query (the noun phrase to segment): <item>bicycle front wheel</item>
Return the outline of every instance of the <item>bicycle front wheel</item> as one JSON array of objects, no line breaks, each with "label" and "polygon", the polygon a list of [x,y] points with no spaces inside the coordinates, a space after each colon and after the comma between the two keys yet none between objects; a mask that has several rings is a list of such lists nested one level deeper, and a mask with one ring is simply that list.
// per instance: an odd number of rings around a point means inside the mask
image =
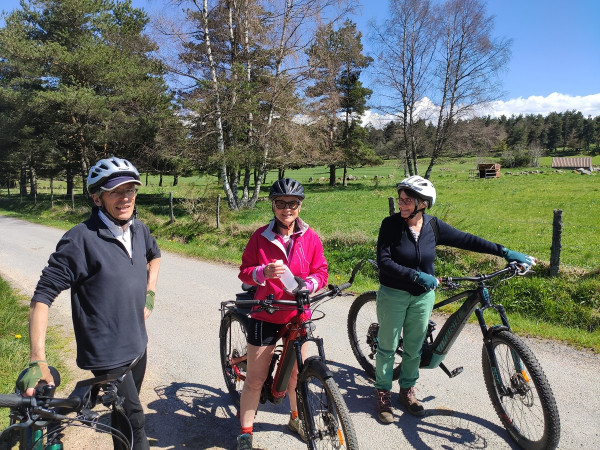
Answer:
[{"label": "bicycle front wheel", "polygon": [[350,416],[349,412],[337,385],[323,362],[319,359],[308,361],[303,372],[299,375],[298,384],[296,391],[306,435],[308,448],[312,450],[323,449],[358,449],[358,442]]},{"label": "bicycle front wheel", "polygon": [[[358,296],[353,302],[349,311],[347,326],[348,334],[350,345],[355,356],[360,365],[365,371],[370,378],[375,379],[376,352],[378,343],[377,338],[379,327],[376,309],[376,291],[369,291]],[[395,355],[393,374],[394,381],[399,378],[401,367],[401,362],[402,348],[400,342]]]},{"label": "bicycle front wheel", "polygon": [[228,312],[222,319],[219,335],[220,339],[220,355],[223,374],[227,388],[235,405],[239,408],[240,404],[241,393],[246,376],[247,360],[247,341],[246,343],[247,329],[245,318],[234,312]]},{"label": "bicycle front wheel", "polygon": [[494,334],[492,338],[492,346],[497,365],[497,372],[494,371],[485,344],[482,353],[483,373],[487,390],[496,411],[505,428],[520,447],[526,449],[556,449],[560,436],[560,421],[555,399],[548,381],[536,357],[523,341],[507,330]]}]

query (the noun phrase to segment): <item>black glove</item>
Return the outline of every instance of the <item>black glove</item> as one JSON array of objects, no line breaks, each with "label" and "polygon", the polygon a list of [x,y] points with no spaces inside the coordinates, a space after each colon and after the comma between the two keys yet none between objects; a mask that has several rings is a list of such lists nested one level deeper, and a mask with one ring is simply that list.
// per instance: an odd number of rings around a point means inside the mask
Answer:
[{"label": "black glove", "polygon": [[306,288],[306,284],[304,279],[298,276],[293,277],[298,284],[298,286],[290,293],[294,294],[298,293],[300,291],[305,289]]}]

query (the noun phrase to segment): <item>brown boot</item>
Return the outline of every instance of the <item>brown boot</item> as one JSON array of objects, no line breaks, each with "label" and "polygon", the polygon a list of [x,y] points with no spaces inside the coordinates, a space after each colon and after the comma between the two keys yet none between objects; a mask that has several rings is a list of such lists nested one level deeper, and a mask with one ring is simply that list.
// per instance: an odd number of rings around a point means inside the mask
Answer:
[{"label": "brown boot", "polygon": [[417,398],[416,398],[414,386],[409,388],[400,388],[399,399],[400,397],[400,403],[404,405],[407,409],[409,413],[415,416],[421,416],[425,414],[424,408]]},{"label": "brown boot", "polygon": [[394,422],[394,417],[392,412],[391,401],[391,395],[390,391],[376,389],[377,401],[377,405],[378,417],[381,422],[385,424],[390,424]]}]

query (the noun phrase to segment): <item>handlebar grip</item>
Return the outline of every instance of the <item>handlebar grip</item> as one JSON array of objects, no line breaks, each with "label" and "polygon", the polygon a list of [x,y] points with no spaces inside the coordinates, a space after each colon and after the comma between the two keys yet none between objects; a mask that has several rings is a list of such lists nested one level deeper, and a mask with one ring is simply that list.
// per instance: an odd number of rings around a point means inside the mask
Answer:
[{"label": "handlebar grip", "polygon": [[260,301],[258,300],[235,300],[234,303],[237,306],[251,306],[260,305]]},{"label": "handlebar grip", "polygon": [[78,396],[74,396],[67,398],[53,398],[48,400],[47,405],[51,407],[58,407],[67,408],[73,411],[77,411],[81,408],[82,404],[82,399]]},{"label": "handlebar grip", "polygon": [[24,406],[28,406],[32,404],[33,397],[23,397],[18,394],[0,394],[0,407],[14,408]]},{"label": "handlebar grip", "polygon": [[351,285],[352,287],[352,283],[348,282],[346,282],[338,286],[339,290],[343,290],[348,289]]}]

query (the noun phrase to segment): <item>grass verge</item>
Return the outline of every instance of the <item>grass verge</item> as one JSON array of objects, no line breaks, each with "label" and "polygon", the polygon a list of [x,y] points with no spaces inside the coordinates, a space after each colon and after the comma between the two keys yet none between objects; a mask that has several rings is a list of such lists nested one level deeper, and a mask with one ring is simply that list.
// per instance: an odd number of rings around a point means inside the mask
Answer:
[{"label": "grass verge", "polygon": [[[29,314],[28,299],[15,293],[5,281],[0,278],[0,393],[9,393],[14,392],[16,379],[18,375],[27,365],[29,361],[29,339],[28,328]],[[54,329],[49,329],[46,345],[47,357],[51,364],[59,370],[63,383],[67,382],[69,377],[66,366],[62,362],[61,355],[66,343],[64,339]],[[8,408],[0,408],[0,430],[5,429],[8,425]]]}]

